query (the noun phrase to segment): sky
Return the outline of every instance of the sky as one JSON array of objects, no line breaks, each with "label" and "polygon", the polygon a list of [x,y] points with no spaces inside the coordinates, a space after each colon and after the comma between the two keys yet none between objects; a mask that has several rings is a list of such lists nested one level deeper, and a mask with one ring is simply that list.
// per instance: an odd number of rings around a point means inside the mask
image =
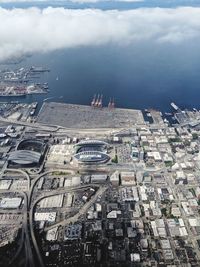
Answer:
[{"label": "sky", "polygon": [[[117,8],[106,10],[94,8],[79,7],[71,9],[64,7],[51,7],[50,2],[46,1],[46,7],[42,8],[33,3],[27,8],[22,8],[18,6],[18,0],[12,0],[15,4],[12,8],[0,7],[0,63],[7,60],[37,53],[42,53],[54,51],[60,49],[89,46],[99,46],[107,44],[112,44],[126,48],[126,46],[134,46],[135,44],[153,42],[158,43],[161,45],[167,43],[175,46],[189,41],[196,42],[200,42],[200,7],[190,6],[195,1],[188,1],[188,6],[169,7],[165,8],[156,6],[150,7],[131,8],[127,10],[122,10]],[[74,1],[102,1],[100,0],[71,0]],[[160,4],[165,1],[170,2],[169,0],[159,0]],[[0,0],[0,4],[4,1],[10,0]],[[149,3],[150,0],[142,0]],[[121,0],[125,2],[131,0]]]}]

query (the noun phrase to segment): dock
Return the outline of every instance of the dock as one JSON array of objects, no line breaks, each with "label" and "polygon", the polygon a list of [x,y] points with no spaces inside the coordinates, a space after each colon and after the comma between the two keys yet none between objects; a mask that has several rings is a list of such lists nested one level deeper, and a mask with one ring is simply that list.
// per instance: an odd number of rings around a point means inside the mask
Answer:
[{"label": "dock", "polygon": [[90,106],[82,105],[77,105],[61,103],[53,102],[44,102],[42,107],[39,113],[37,118],[37,122],[47,124],[57,125],[69,128],[87,129],[90,128],[129,128],[135,125],[144,125],[144,120],[143,115],[141,110],[126,109],[118,108],[113,108],[111,109],[107,107],[95,108]]}]

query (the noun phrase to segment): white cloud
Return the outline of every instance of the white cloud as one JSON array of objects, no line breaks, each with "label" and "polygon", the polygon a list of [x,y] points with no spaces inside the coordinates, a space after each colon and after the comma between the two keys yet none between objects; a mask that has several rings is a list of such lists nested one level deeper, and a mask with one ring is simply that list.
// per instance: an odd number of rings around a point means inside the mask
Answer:
[{"label": "white cloud", "polygon": [[[77,3],[90,3],[107,2],[143,2],[147,0],[54,0],[50,2],[53,2],[51,3],[55,2],[55,4],[58,3],[70,2]],[[0,3],[30,3],[45,2],[43,3],[47,2],[48,4],[49,0],[0,0]]]},{"label": "white cloud", "polygon": [[[106,2],[131,2],[129,3],[133,2],[131,3],[139,2],[143,2],[146,0],[69,0],[70,2],[77,3],[91,3]],[[12,1],[12,0],[4,0],[6,1]],[[58,0],[61,1],[66,1],[64,0]],[[39,0],[38,0],[36,1],[41,1]],[[3,1],[5,1],[3,0],[1,0]],[[14,0],[15,2],[16,0]],[[18,0],[16,1],[20,1]],[[25,1],[27,0],[23,0]]]},{"label": "white cloud", "polygon": [[122,45],[133,44],[136,42],[147,42],[152,40],[159,43],[179,43],[188,40],[200,40],[200,8],[192,8],[192,7],[172,9],[162,9],[158,8],[146,9],[140,9],[125,11],[116,11],[118,10],[105,11],[93,9],[72,10],[61,8],[49,8],[41,10],[37,8],[7,10],[0,7],[0,61],[14,57],[39,52],[46,52],[64,48],[69,48],[79,46],[98,45],[112,43]]}]

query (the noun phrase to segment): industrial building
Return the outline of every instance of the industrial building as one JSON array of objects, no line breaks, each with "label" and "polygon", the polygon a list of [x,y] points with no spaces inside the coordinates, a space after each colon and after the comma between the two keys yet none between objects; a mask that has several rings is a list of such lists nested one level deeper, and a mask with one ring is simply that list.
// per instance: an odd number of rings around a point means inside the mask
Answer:
[{"label": "industrial building", "polygon": [[12,182],[11,178],[10,180],[3,179],[5,180],[0,180],[0,190],[9,190],[10,187],[12,183]]},{"label": "industrial building", "polygon": [[14,209],[19,208],[22,202],[22,198],[21,197],[17,197],[9,198],[5,197],[5,198],[0,199],[0,208],[7,209]]},{"label": "industrial building", "polygon": [[118,186],[119,184],[119,171],[115,171],[110,177],[110,182],[111,182],[113,186]]},{"label": "industrial building", "polygon": [[28,187],[28,182],[29,181],[20,179],[18,180],[13,180],[13,183],[11,179],[12,184],[10,188],[12,189],[10,190],[22,191],[26,191]]},{"label": "industrial building", "polygon": [[40,204],[40,208],[61,208],[63,204],[64,195],[62,194],[58,195],[57,195],[45,198],[41,200]]},{"label": "industrial building", "polygon": [[46,236],[46,240],[50,241],[54,241],[57,240],[58,232],[58,227],[54,227],[56,228],[51,229],[48,231],[47,232]]},{"label": "industrial building", "polygon": [[55,222],[56,218],[56,212],[35,212],[34,216],[34,220],[37,221],[42,221]]},{"label": "industrial building", "polygon": [[135,173],[133,172],[128,172],[124,171],[122,172],[121,173],[121,185],[125,186],[129,186],[134,185],[136,184],[135,177]]},{"label": "industrial building", "polygon": [[64,181],[64,187],[72,187],[79,186],[81,183],[81,177],[77,176],[73,176],[75,177],[66,178]]},{"label": "industrial building", "polygon": [[95,175],[91,175],[91,183],[105,183],[107,180],[108,176],[105,174],[93,174]]}]

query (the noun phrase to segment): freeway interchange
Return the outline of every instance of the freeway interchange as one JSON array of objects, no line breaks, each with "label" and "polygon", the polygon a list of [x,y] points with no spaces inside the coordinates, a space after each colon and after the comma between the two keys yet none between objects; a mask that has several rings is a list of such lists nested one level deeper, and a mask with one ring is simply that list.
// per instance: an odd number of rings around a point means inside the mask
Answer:
[{"label": "freeway interchange", "polygon": [[[134,265],[143,267],[175,264],[176,267],[189,266],[200,266],[200,236],[199,232],[200,222],[200,175],[199,157],[200,145],[200,131],[177,125],[174,127],[163,122],[160,113],[156,111],[151,111],[155,122],[151,124],[135,125],[130,129],[111,128],[85,129],[66,128],[54,125],[16,121],[4,118],[0,118],[1,123],[24,126],[19,138],[11,142],[9,151],[14,152],[19,141],[35,139],[38,134],[48,146],[40,165],[35,167],[24,167],[10,166],[10,162],[6,161],[1,170],[0,189],[0,205],[4,205],[3,200],[23,198],[19,208],[1,207],[0,211],[2,235],[8,221],[12,221],[9,228],[11,233],[17,224],[21,230],[20,236],[17,240],[15,252],[9,259],[9,267],[30,267],[39,266],[44,267],[81,266],[110,266],[123,264],[127,267]],[[106,142],[107,148],[104,153],[109,154],[109,161],[98,164],[94,163],[90,165],[75,161],[74,148],[80,145],[79,141],[86,142],[91,141],[89,149],[94,150],[91,146],[94,142]],[[7,146],[3,146],[1,151],[6,151]],[[8,151],[6,157],[10,157]]]},{"label": "freeway interchange", "polygon": [[[20,254],[24,245],[25,251],[25,266],[35,267],[39,262],[39,266],[44,266],[44,265],[39,246],[38,246],[34,231],[34,214],[36,205],[43,199],[61,194],[65,194],[74,191],[78,191],[89,188],[93,185],[87,184],[79,186],[66,188],[59,188],[56,190],[50,190],[52,191],[42,193],[37,197],[33,201],[33,193],[39,180],[43,177],[51,174],[55,172],[55,170],[47,171],[41,174],[36,177],[31,181],[30,176],[25,171],[13,169],[4,169],[5,173],[8,172],[18,172],[24,175],[28,181],[27,185],[27,189],[25,192],[19,191],[20,192],[14,191],[1,191],[1,193],[17,193],[22,194],[23,198],[23,210],[21,211],[23,214],[23,221],[21,237],[21,242],[16,254],[9,264],[12,265]],[[44,230],[47,231],[57,226],[67,225],[69,223],[77,221],[80,216],[86,213],[88,209],[95,201],[100,195],[104,193],[107,188],[107,185],[104,186],[96,184],[95,186],[99,188],[93,197],[87,202],[85,204],[75,215],[65,220],[58,222],[57,223],[45,228]],[[35,259],[35,253],[37,257],[37,263]],[[65,172],[65,170],[62,171]]]}]

